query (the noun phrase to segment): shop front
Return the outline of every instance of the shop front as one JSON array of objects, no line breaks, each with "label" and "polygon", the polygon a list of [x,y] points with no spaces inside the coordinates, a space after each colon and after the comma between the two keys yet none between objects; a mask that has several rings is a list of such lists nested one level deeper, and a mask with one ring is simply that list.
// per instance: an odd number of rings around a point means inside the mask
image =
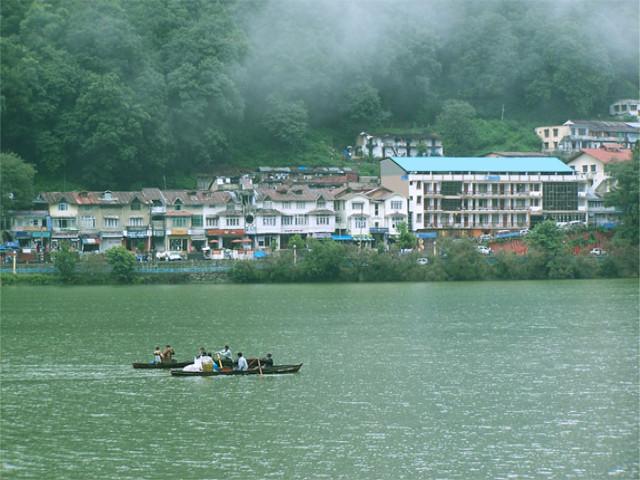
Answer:
[{"label": "shop front", "polygon": [[122,246],[123,242],[123,236],[122,232],[101,232],[100,237],[100,251],[104,252],[112,248]]},{"label": "shop front", "polygon": [[131,251],[147,251],[151,250],[151,231],[146,228],[136,228],[128,227],[126,233],[126,248]]},{"label": "shop front", "polygon": [[100,238],[96,235],[87,234],[85,235],[80,235],[81,245],[81,252],[98,252],[100,249]]},{"label": "shop front", "polygon": [[53,232],[51,242],[51,249],[56,250],[64,243],[68,243],[71,249],[80,250],[80,240],[77,232]]},{"label": "shop front", "polygon": [[169,242],[169,251],[182,251],[186,252],[189,251],[190,245],[190,241],[188,233],[188,229],[184,228],[174,228],[169,230],[168,240]]},{"label": "shop front", "polygon": [[191,242],[191,251],[201,252],[207,245],[207,240],[204,229],[190,229],[189,234]]},{"label": "shop front", "polygon": [[245,234],[245,229],[209,229],[205,230],[207,242],[212,250],[229,249],[237,248],[238,242],[236,240],[242,241]]}]

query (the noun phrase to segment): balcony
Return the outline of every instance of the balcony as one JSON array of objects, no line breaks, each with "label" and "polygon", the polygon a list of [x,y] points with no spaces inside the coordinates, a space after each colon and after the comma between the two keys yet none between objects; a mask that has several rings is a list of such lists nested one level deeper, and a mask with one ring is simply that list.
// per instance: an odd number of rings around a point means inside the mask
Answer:
[{"label": "balcony", "polygon": [[151,209],[151,214],[165,214],[166,212],[166,206],[152,206]]}]

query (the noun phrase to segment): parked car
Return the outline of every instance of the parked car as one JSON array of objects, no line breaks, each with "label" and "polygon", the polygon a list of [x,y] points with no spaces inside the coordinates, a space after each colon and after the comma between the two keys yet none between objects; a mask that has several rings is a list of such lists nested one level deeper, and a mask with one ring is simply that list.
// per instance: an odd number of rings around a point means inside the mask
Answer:
[{"label": "parked car", "polygon": [[490,255],[492,254],[492,250],[490,247],[482,246],[478,246],[477,248],[478,252],[484,255]]},{"label": "parked car", "polygon": [[529,229],[527,228],[523,229],[522,228],[519,232],[520,237],[521,236],[525,236],[529,233]]},{"label": "parked car", "polygon": [[480,235],[478,238],[480,242],[488,242],[492,240],[492,236],[488,234],[482,234],[484,235]]},{"label": "parked car", "polygon": [[601,248],[593,248],[590,252],[591,255],[596,256],[602,256],[607,254],[607,252]]},{"label": "parked car", "polygon": [[165,251],[161,252],[157,252],[156,255],[156,259],[160,260],[171,261],[177,261],[182,260],[184,259],[180,253],[179,252],[171,251]]},{"label": "parked car", "polygon": [[419,265],[423,265],[423,266],[428,264],[429,262],[428,258],[424,257],[422,257],[417,259],[417,264]]}]

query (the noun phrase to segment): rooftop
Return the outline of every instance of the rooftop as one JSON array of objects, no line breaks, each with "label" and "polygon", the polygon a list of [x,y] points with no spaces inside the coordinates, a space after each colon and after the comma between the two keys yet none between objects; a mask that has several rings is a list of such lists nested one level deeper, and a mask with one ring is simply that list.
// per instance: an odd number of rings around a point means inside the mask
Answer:
[{"label": "rooftop", "polygon": [[431,172],[446,173],[451,172],[474,173],[522,173],[573,174],[572,169],[556,157],[520,157],[516,158],[500,157],[390,157],[391,160],[407,172]]},{"label": "rooftop", "polygon": [[632,151],[628,149],[604,148],[590,148],[588,149],[582,149],[579,155],[586,154],[606,164],[619,162],[630,161],[632,158]]}]

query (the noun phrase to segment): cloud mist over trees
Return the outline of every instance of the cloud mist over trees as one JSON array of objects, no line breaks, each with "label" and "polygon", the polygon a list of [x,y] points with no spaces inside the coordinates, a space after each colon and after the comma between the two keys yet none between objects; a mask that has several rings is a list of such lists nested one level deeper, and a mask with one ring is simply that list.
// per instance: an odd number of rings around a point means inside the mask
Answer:
[{"label": "cloud mist over trees", "polygon": [[432,126],[450,101],[467,102],[481,119],[500,119],[503,106],[507,120],[558,122],[568,118],[605,116],[607,104],[618,98],[638,96],[638,3],[634,0],[589,1],[449,0],[340,1],[282,0],[209,1],[145,0],[60,0],[42,1],[4,0],[2,8],[2,150],[14,152],[36,167],[39,175],[72,178],[88,188],[129,188],[141,184],[151,185],[176,172],[194,173],[232,164],[248,152],[265,147],[281,149],[286,159],[305,148],[305,139],[317,129],[332,130],[344,136],[375,126]]}]

